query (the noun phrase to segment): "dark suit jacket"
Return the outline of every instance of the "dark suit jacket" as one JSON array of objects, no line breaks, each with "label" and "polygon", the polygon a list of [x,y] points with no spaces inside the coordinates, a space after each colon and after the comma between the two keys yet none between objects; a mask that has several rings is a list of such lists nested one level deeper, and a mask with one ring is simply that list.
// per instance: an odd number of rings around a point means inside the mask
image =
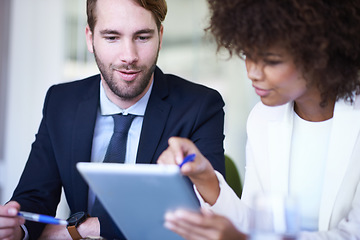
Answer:
[{"label": "dark suit jacket", "polygon": [[[22,176],[12,198],[20,203],[22,210],[51,215],[55,215],[63,186],[71,212],[87,211],[88,195],[88,186],[77,171],[75,166],[77,162],[89,162],[90,160],[94,128],[99,104],[99,96],[100,74],[83,80],[52,86],[47,93],[43,109],[43,117]],[[136,163],[156,163],[159,156],[168,146],[167,140],[172,136],[179,136],[191,139],[219,172],[224,173],[223,127],[224,121],[223,100],[218,92],[209,88],[189,82],[176,76],[162,73],[160,69],[156,67],[153,87],[145,113],[137,155]],[[37,239],[44,226],[39,223],[26,223],[31,239]],[[106,236],[104,226],[101,226],[101,233]]]}]

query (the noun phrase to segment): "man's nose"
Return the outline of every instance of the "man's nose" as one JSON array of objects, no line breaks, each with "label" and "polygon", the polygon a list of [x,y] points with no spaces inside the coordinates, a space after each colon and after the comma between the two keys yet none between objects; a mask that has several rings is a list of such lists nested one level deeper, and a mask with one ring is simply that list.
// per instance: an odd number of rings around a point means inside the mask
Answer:
[{"label": "man's nose", "polygon": [[137,44],[133,42],[135,41],[129,40],[125,40],[122,44],[121,53],[120,57],[122,62],[128,64],[132,64],[138,61],[139,60],[138,53],[136,45]]}]

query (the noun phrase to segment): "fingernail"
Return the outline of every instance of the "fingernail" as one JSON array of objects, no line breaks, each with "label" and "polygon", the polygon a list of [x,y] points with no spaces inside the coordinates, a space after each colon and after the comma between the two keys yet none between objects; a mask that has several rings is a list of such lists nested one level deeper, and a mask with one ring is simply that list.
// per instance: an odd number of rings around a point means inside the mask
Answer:
[{"label": "fingernail", "polygon": [[185,215],[185,212],[181,209],[177,209],[179,210],[175,211],[174,215],[177,217],[181,217]]},{"label": "fingernail", "polygon": [[165,215],[165,219],[168,220],[174,219],[174,213],[172,212],[167,212]]},{"label": "fingernail", "polygon": [[8,214],[11,215],[16,215],[17,214],[17,210],[15,208],[12,208],[8,209]]},{"label": "fingernail", "polygon": [[165,222],[164,225],[164,227],[171,230],[172,228],[173,230],[173,224],[169,223],[170,222]]},{"label": "fingernail", "polygon": [[180,157],[176,157],[176,162],[177,164],[181,164],[183,160],[184,159]]}]

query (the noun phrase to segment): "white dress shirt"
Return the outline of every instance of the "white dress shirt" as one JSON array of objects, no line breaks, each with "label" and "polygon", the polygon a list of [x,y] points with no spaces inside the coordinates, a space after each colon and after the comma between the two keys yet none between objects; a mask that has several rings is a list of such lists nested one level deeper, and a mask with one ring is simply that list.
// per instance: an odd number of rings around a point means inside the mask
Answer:
[{"label": "white dress shirt", "polygon": [[[153,82],[144,96],[136,103],[127,109],[122,109],[109,100],[100,81],[100,104],[97,116],[94,132],[91,157],[91,162],[102,162],[104,159],[108,145],[113,134],[114,122],[112,115],[121,113],[124,115],[131,114],[136,115],[130,127],[127,141],[125,161],[126,164],[135,164],[142,125],[145,112],[152,88]],[[89,189],[88,210],[90,213],[91,211],[95,198],[94,193]]]},{"label": "white dress shirt", "polygon": [[100,105],[97,116],[94,132],[91,159],[92,162],[103,162],[105,154],[112,135],[113,134],[114,122],[112,116],[113,115],[121,113],[124,115],[130,114],[137,115],[133,121],[129,130],[127,142],[127,148],[126,152],[125,163],[135,164],[139,140],[144,116],[147,104],[151,93],[152,84],[146,94],[136,103],[132,106],[127,109],[122,109],[120,108],[109,100],[101,83],[100,84]]}]

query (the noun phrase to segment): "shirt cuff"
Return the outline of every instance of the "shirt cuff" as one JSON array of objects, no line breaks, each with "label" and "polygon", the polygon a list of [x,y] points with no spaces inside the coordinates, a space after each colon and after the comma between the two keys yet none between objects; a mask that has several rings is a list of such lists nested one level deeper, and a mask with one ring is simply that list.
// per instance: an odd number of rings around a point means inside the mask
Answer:
[{"label": "shirt cuff", "polygon": [[195,185],[193,185],[194,190],[202,208],[208,209],[212,209],[218,204],[216,204],[221,196],[222,196],[221,191],[222,193],[222,189],[224,186],[224,182],[226,182],[224,178],[221,173],[220,173],[215,170],[215,173],[218,179],[219,183],[220,192],[218,197],[216,201],[212,206],[208,203],[204,201],[204,200],[198,191]]},{"label": "shirt cuff", "polygon": [[23,240],[29,240],[29,234],[27,229],[25,225],[21,225],[21,227],[24,232],[24,236]]}]

